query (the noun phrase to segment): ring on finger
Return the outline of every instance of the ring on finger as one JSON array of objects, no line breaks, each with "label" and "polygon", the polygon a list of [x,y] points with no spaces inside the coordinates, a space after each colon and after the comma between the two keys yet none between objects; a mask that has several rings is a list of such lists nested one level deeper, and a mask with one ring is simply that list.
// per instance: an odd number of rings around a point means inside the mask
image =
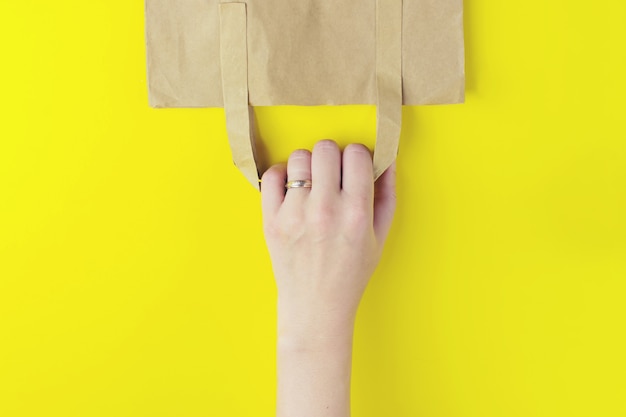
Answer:
[{"label": "ring on finger", "polygon": [[312,181],[310,180],[293,180],[295,181],[290,181],[286,183],[285,187],[286,189],[299,188],[312,188]]}]

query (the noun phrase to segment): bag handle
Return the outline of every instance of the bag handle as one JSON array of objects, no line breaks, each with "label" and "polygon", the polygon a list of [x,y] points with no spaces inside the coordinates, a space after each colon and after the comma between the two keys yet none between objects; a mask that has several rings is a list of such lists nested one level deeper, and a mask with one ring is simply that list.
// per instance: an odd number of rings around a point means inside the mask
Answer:
[{"label": "bag handle", "polygon": [[[252,127],[253,113],[249,105],[247,37],[247,16],[246,3],[225,2],[220,4],[220,51],[222,80],[226,126],[234,163],[255,188],[260,189],[259,173],[256,159]],[[373,160],[375,180],[393,163],[397,155],[402,123],[402,106],[403,102],[402,83],[402,0],[376,0],[376,74],[377,96],[377,136]]]}]

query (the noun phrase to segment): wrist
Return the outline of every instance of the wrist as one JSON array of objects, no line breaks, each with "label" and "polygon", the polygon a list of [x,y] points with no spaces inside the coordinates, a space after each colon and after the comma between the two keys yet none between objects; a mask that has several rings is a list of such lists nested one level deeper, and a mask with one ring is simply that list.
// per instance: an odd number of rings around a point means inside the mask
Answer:
[{"label": "wrist", "polygon": [[278,309],[278,349],[295,351],[312,350],[322,350],[335,349],[342,346],[351,346],[352,342],[356,312],[351,309],[335,309],[318,306],[294,306],[282,303],[279,298]]},{"label": "wrist", "polygon": [[311,304],[303,303],[296,308],[279,302],[278,316],[277,365],[277,416],[318,416],[327,415],[346,416],[350,415],[350,388],[354,315],[320,308],[311,308]]}]

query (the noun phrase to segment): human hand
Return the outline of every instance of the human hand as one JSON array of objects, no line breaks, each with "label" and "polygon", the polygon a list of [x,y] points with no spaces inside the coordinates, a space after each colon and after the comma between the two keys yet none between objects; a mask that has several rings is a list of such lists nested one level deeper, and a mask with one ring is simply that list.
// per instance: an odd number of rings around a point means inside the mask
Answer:
[{"label": "human hand", "polygon": [[[313,318],[335,320],[352,320],[368,282],[378,263],[392,220],[395,208],[395,166],[392,166],[374,185],[372,159],[369,149],[362,145],[349,145],[342,154],[335,142],[327,140],[316,143],[312,154],[305,149],[292,152],[287,167],[278,164],[267,171],[262,179],[262,194],[265,236],[271,257],[278,289],[279,313],[286,311],[302,320]],[[296,188],[285,191],[286,180],[312,180],[312,188]]]},{"label": "human hand", "polygon": [[[361,145],[349,145],[342,154],[334,141],[321,141],[316,144],[312,154],[305,150],[296,151],[290,156],[287,167],[278,164],[266,172],[262,181],[262,197],[265,236],[272,260],[278,291],[278,359],[277,416],[323,417],[346,417],[350,415],[350,381],[353,326],[357,309],[366,286],[379,260],[395,209],[395,165],[390,168],[374,185],[372,159],[369,150]],[[286,180],[311,180],[313,187],[285,189]]]}]

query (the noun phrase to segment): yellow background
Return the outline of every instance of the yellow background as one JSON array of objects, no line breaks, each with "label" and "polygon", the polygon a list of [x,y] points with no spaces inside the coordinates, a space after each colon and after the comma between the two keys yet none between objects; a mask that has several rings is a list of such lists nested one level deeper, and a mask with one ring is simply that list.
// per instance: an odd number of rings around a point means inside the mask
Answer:
[{"label": "yellow background", "polygon": [[[230,163],[222,109],[152,110],[147,103],[142,1],[0,0],[0,416],[272,416],[274,412],[275,289],[261,230],[259,196]],[[626,4],[619,0],[591,2],[466,0],[467,104],[458,106],[406,108],[399,163],[399,208],[384,257],[361,306],[356,332],[353,385],[353,416],[568,416],[626,416],[626,215],[626,51]],[[374,142],[375,112],[370,106],[339,108],[258,108],[257,114],[263,139],[272,161],[284,160],[291,150],[330,136],[343,144],[355,141]]]}]

